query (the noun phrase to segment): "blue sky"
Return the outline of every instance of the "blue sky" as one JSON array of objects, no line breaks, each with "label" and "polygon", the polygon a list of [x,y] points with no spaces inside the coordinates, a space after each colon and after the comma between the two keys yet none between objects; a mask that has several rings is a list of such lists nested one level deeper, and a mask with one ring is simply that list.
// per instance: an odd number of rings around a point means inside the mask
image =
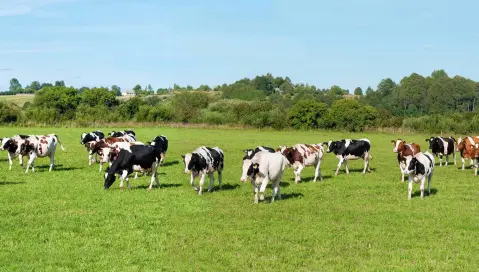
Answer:
[{"label": "blue sky", "polygon": [[61,79],[71,86],[110,86],[114,84],[129,90],[136,84],[151,84],[154,88],[171,86],[175,83],[196,86],[203,83],[213,86],[269,72],[276,76],[289,76],[293,81],[313,84],[321,88],[328,88],[335,84],[347,89],[375,87],[382,78],[390,77],[397,82],[403,77],[413,72],[428,76],[434,69],[445,69],[450,76],[460,75],[479,81],[479,30],[479,1],[413,0],[362,0],[311,1],[303,0],[250,0],[234,1],[204,0],[200,1],[124,0],[0,0],[0,90],[8,89],[10,78],[17,77],[24,86],[32,81],[51,82]]}]

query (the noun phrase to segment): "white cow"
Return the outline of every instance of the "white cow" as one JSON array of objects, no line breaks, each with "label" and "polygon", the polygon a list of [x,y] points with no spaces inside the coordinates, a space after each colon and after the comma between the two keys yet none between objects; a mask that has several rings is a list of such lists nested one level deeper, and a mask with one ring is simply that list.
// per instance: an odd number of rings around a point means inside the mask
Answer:
[{"label": "white cow", "polygon": [[412,182],[421,182],[420,188],[421,194],[421,198],[425,197],[424,196],[424,189],[426,177],[428,180],[428,192],[430,196],[430,185],[432,176],[434,169],[435,161],[433,155],[427,152],[420,152],[411,157],[407,157],[406,162],[406,166],[405,173],[409,175],[408,194],[408,199],[411,199],[412,187]]},{"label": "white cow", "polygon": [[243,171],[246,166],[248,167],[247,176],[251,178],[252,184],[254,188],[254,203],[258,203],[258,190],[260,193],[260,200],[263,201],[264,199],[264,193],[267,185],[270,180],[272,181],[273,192],[272,195],[271,203],[274,202],[275,195],[277,194],[279,199],[281,199],[280,187],[279,187],[281,179],[285,169],[288,162],[286,158],[279,152],[273,153],[266,151],[262,151],[255,154],[255,155],[251,160],[250,166],[243,165]]},{"label": "white cow", "polygon": [[57,141],[64,152],[65,150],[58,138],[55,134],[49,134],[47,135],[37,135],[31,136],[25,140],[25,142],[21,144],[21,153],[29,153],[29,160],[26,169],[25,173],[27,174],[30,167],[32,168],[32,172],[34,172],[34,162],[37,157],[50,157],[50,166],[49,171],[52,171],[54,164],[54,156],[56,151]]}]

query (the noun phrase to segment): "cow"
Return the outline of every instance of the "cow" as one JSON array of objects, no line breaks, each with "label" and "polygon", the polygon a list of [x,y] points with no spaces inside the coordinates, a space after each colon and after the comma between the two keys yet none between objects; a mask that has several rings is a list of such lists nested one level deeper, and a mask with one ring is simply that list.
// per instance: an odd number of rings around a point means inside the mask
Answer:
[{"label": "cow", "polygon": [[113,131],[108,135],[111,137],[121,137],[126,139],[131,142],[137,141],[136,140],[136,134],[133,130],[129,129],[128,130],[118,131],[120,132]]},{"label": "cow", "polygon": [[421,183],[420,188],[421,194],[420,196],[422,200],[424,196],[424,188],[426,177],[428,180],[428,193],[430,196],[430,187],[431,179],[433,174],[435,162],[433,155],[428,152],[418,152],[414,156],[406,158],[406,168],[404,172],[409,175],[408,194],[408,199],[411,200],[412,186],[412,181]]},{"label": "cow", "polygon": [[150,145],[154,146],[159,145],[160,147],[161,152],[160,157],[161,158],[159,162],[160,165],[163,165],[164,161],[165,155],[168,149],[168,140],[166,136],[162,135],[158,136],[157,136],[151,141]]},{"label": "cow", "polygon": [[297,144],[291,147],[280,147],[276,150],[281,152],[287,159],[289,164],[293,169],[295,176],[295,183],[298,183],[301,179],[300,172],[307,166],[315,166],[315,174],[313,182],[316,182],[318,176],[321,182],[323,178],[320,171],[320,167],[324,154],[324,149],[321,144]]},{"label": "cow", "polygon": [[397,158],[400,170],[402,176],[401,178],[401,182],[404,182],[405,175],[404,171],[406,164],[406,158],[410,156],[413,156],[418,153],[421,152],[420,146],[419,145],[415,143],[411,143],[407,144],[406,141],[402,140],[403,139],[399,139],[395,140],[391,140],[391,142],[394,145],[393,152],[397,153]]},{"label": "cow", "polygon": [[36,158],[49,157],[50,159],[50,165],[49,172],[53,170],[54,164],[54,156],[56,152],[57,143],[60,144],[61,149],[65,152],[65,149],[61,143],[58,136],[55,134],[50,134],[46,135],[33,135],[27,138],[21,145],[20,149],[21,149],[20,153],[29,155],[29,160],[26,169],[25,173],[28,174],[29,168],[32,167],[32,172],[34,172],[34,162]]},{"label": "cow", "polygon": [[[185,166],[184,173],[187,174],[191,171],[191,176],[190,183],[195,190],[198,191],[198,195],[202,195],[204,181],[207,174],[210,178],[210,183],[209,187],[208,192],[212,192],[214,181],[214,172],[217,171],[218,175],[219,188],[221,191],[222,185],[222,174],[224,167],[224,154],[222,150],[218,147],[213,147],[213,148],[202,146],[192,152],[181,156],[183,160]],[[201,172],[201,177],[199,183],[199,190],[194,184],[194,178],[200,175]]]},{"label": "cow", "polygon": [[245,182],[247,180],[248,176],[247,177],[247,172],[251,163],[251,159],[253,158],[255,154],[261,151],[266,151],[271,153],[275,153],[276,152],[274,148],[263,146],[258,146],[254,149],[244,149],[243,152],[245,152],[245,156],[243,158],[243,170],[242,175],[240,179],[241,182]]},{"label": "cow", "polygon": [[369,162],[373,159],[370,153],[371,144],[369,140],[365,138],[357,140],[353,139],[343,139],[339,141],[331,141],[325,142],[322,144],[327,146],[327,153],[333,152],[339,160],[339,162],[335,174],[337,176],[339,172],[340,167],[344,162],[346,173],[349,174],[349,170],[347,164],[347,160],[356,160],[360,158],[364,159],[364,169],[362,173],[365,174],[366,170],[370,173]]},{"label": "cow", "polygon": [[247,176],[251,178],[251,181],[254,188],[254,203],[258,203],[258,190],[260,194],[259,200],[264,201],[264,193],[268,183],[271,179],[273,190],[271,201],[273,204],[276,193],[279,201],[281,199],[280,186],[280,182],[288,161],[282,153],[278,152],[273,153],[266,150],[257,152],[250,161],[247,172]]},{"label": "cow", "polygon": [[123,183],[126,179],[128,189],[131,188],[129,183],[128,176],[134,172],[140,171],[141,172],[147,171],[152,172],[150,184],[147,190],[151,190],[154,182],[156,181],[158,188],[160,187],[157,170],[158,166],[157,160],[159,160],[157,147],[145,145],[133,145],[129,150],[125,149],[121,149],[116,160],[112,163],[111,167],[107,167],[104,177],[104,190],[109,189],[116,179],[116,174],[120,175],[120,189],[123,189]]},{"label": "cow", "polygon": [[446,138],[438,136],[439,137],[429,137],[431,138],[424,140],[429,143],[429,148],[434,155],[438,157],[440,162],[440,166],[442,166],[442,160],[443,156],[446,156],[446,161],[445,166],[449,165],[448,164],[449,155],[453,154],[454,164],[455,166],[456,164],[456,160],[455,147],[454,145],[456,141],[453,137],[450,137]]},{"label": "cow", "polygon": [[479,137],[478,137],[467,136],[463,138],[459,137],[457,141],[456,151],[461,153],[460,154],[462,163],[462,170],[465,170],[465,159],[470,159],[470,164],[474,166],[474,162],[476,159],[476,152],[475,147],[476,143],[479,143]]},{"label": "cow", "polygon": [[[110,154],[112,150],[112,149],[115,145],[115,143],[117,147],[119,143],[130,143],[135,144],[135,142],[130,142],[125,139],[126,138],[116,137],[110,137],[103,139],[95,143],[91,149],[90,153],[93,154],[98,154],[100,157],[100,163],[99,172],[103,171],[102,170],[103,163],[111,162],[110,158]],[[144,145],[143,143],[139,143],[139,144]]]},{"label": "cow", "polygon": [[12,159],[14,159],[17,155],[19,158],[19,162],[22,167],[23,167],[23,158],[24,156],[28,156],[28,154],[21,154],[20,151],[20,145],[31,135],[14,135],[13,137],[9,138],[2,138],[1,141],[0,150],[6,150],[8,155],[9,163],[9,170],[11,170],[13,163]]},{"label": "cow", "polygon": [[91,151],[95,143],[105,138],[104,133],[98,130],[87,133],[82,133],[81,136],[80,144],[85,146],[88,153],[89,154],[88,159],[89,165],[97,161],[96,154],[95,153],[95,157],[93,157],[93,153],[91,153]]}]

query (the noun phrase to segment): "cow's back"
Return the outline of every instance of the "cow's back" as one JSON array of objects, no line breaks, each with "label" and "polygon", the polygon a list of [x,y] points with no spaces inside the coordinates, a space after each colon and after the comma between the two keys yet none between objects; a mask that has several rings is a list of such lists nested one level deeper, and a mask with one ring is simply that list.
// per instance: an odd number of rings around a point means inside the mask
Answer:
[{"label": "cow's back", "polygon": [[266,151],[258,152],[252,160],[252,163],[259,163],[259,171],[264,174],[267,174],[270,180],[275,180],[280,177],[283,173],[286,167],[287,163],[287,159],[280,153],[271,153]]}]

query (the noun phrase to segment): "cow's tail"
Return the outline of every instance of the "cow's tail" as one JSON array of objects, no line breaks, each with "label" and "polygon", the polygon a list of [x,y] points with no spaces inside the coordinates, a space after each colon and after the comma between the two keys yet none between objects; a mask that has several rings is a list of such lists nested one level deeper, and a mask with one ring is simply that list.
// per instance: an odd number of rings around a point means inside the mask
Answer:
[{"label": "cow's tail", "polygon": [[60,141],[58,136],[55,134],[53,134],[54,136],[57,140],[60,145],[61,149],[65,152],[66,152],[65,148],[63,146]]}]

